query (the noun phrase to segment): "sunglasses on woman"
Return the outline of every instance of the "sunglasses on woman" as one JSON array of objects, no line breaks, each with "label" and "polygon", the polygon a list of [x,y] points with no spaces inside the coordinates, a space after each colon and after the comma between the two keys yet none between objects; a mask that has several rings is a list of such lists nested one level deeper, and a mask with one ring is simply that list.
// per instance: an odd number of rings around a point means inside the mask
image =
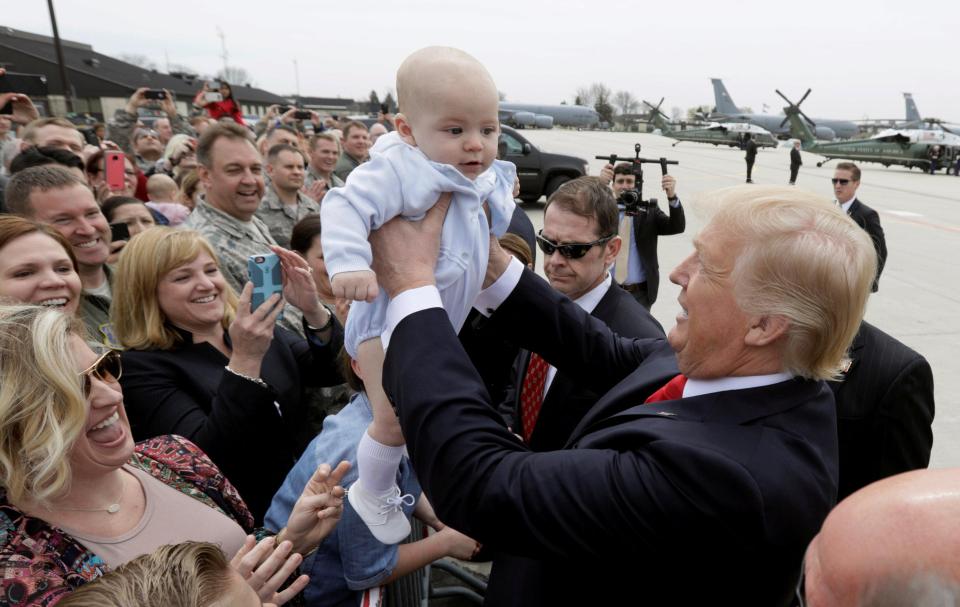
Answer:
[{"label": "sunglasses on woman", "polygon": [[578,259],[583,257],[592,247],[605,244],[612,239],[614,234],[588,243],[573,243],[559,244],[549,240],[542,236],[542,229],[538,234],[536,238],[538,246],[545,255],[550,256],[556,251],[560,252],[561,256],[568,259]]},{"label": "sunglasses on woman", "polygon": [[110,383],[118,382],[122,373],[120,352],[116,350],[107,350],[89,367],[78,374],[83,380],[83,395],[88,398],[91,391],[91,377],[95,377],[103,382]]}]

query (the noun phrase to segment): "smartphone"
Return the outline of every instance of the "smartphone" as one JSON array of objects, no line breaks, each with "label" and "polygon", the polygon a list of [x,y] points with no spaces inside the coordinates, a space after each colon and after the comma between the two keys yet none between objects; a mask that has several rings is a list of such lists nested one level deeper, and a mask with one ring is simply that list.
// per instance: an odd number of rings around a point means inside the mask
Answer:
[{"label": "smartphone", "polygon": [[[39,100],[45,98],[48,94],[46,77],[39,74],[35,74],[8,72],[0,77],[0,93],[19,93]],[[13,109],[12,102],[4,105],[0,110],[0,114],[12,114]]]},{"label": "smartphone", "polygon": [[294,118],[298,120],[309,120],[313,117],[310,111],[302,110],[297,110],[294,114]]},{"label": "smartphone", "polygon": [[210,102],[219,102],[223,101],[222,95],[218,92],[208,92],[204,94],[205,101]]},{"label": "smartphone", "polygon": [[292,109],[291,106],[282,105],[278,107],[278,113],[282,115],[283,114],[287,112],[291,109]]},{"label": "smartphone", "polygon": [[148,100],[162,100],[166,99],[166,91],[159,89],[150,89],[144,92],[144,98]]},{"label": "smartphone", "polygon": [[386,114],[390,113],[389,112],[389,108],[387,104],[385,103],[381,103],[380,105],[380,109],[381,113]]},{"label": "smartphone", "polygon": [[269,253],[260,255],[251,255],[248,259],[248,276],[253,285],[253,290],[251,302],[251,311],[255,311],[262,304],[273,294],[282,292],[282,273],[280,259],[276,254]]},{"label": "smartphone", "polygon": [[104,152],[104,162],[105,180],[110,190],[123,190],[125,187],[125,156],[123,152],[114,150],[109,150]]},{"label": "smartphone", "polygon": [[130,238],[129,226],[125,223],[110,223],[111,233],[111,242],[121,241],[119,240],[128,241]]},{"label": "smartphone", "polygon": [[208,85],[208,89],[215,90],[219,90],[220,86],[221,88],[221,83],[218,81],[209,81]]}]

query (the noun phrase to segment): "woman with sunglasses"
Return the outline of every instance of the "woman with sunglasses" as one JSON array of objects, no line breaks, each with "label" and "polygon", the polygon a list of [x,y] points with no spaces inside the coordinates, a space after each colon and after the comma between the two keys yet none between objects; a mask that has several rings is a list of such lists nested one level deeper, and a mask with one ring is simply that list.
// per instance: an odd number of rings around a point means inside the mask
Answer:
[{"label": "woman with sunglasses", "polygon": [[191,540],[219,543],[263,600],[282,604],[301,590],[308,580],[303,575],[284,591],[276,592],[281,581],[295,570],[302,557],[332,530],[341,512],[342,490],[336,486],[349,467],[342,463],[334,472],[322,465],[296,505],[287,525],[277,537],[266,537],[255,546],[253,519],[236,490],[200,449],[182,437],[162,436],[134,445],[118,380],[122,374],[118,352],[108,350],[98,355],[84,343],[80,321],[41,306],[0,306],[0,475],[0,591],[4,604],[36,606],[53,604],[75,588],[136,557],[165,544]]}]

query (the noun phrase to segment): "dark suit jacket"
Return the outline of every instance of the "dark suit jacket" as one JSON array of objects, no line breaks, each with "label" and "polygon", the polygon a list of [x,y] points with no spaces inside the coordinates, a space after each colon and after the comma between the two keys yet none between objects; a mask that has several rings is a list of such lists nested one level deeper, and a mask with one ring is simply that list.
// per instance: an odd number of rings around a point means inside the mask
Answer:
[{"label": "dark suit jacket", "polygon": [[745,149],[746,151],[745,158],[748,162],[754,160],[756,156],[758,151],[758,147],[756,143],[752,139],[745,142]]},{"label": "dark suit jacket", "polygon": [[925,358],[905,345],[864,321],[853,343],[850,352],[852,363],[840,382],[829,382],[837,400],[840,467],[839,499],[877,480],[911,470],[928,467],[933,440],[932,425],[935,412],[932,369]]},{"label": "dark suit jacket", "polygon": [[884,234],[878,213],[857,199],[855,199],[848,211],[849,216],[863,229],[867,232],[873,242],[877,255],[877,274],[872,289],[873,293],[877,291],[879,278],[884,268],[887,256],[887,251]]},{"label": "dark suit jacket", "polygon": [[681,203],[675,207],[668,204],[669,216],[658,207],[652,212],[647,212],[634,217],[634,238],[637,245],[646,279],[647,297],[651,306],[656,301],[659,285],[659,267],[657,250],[658,236],[679,234],[685,231],[685,214]]},{"label": "dark suit jacket", "polygon": [[173,434],[185,437],[203,450],[237,489],[260,525],[274,495],[312,437],[306,418],[301,385],[334,385],[342,383],[335,361],[342,344],[342,330],[336,322],[335,336],[328,345],[320,345],[279,327],[274,330],[274,338],[262,361],[261,376],[269,387],[265,388],[224,370],[230,359],[209,343],[193,344],[191,334],[182,330],[183,343],[170,350],[126,351],[122,353],[123,373],[121,379],[126,409],[134,437],[138,441],[161,435]]},{"label": "dark suit jacket", "polygon": [[[585,386],[578,384],[566,374],[557,372],[546,393],[529,444],[532,451],[549,451],[563,448],[577,424],[602,395]],[[623,337],[640,338],[665,338],[662,326],[627,292],[613,283],[590,314],[608,325],[613,332]],[[530,359],[530,352],[522,349],[513,364],[513,380],[507,389],[506,396],[499,409],[505,421],[518,434],[523,434],[520,410],[520,396]]]},{"label": "dark suit jacket", "polygon": [[802,158],[799,150],[795,148],[791,148],[790,153],[790,164],[791,168],[794,168],[802,166]]},{"label": "dark suit jacket", "polygon": [[804,550],[835,501],[837,477],[836,424],[833,395],[823,382],[792,380],[769,386],[646,405],[642,401],[677,372],[675,356],[665,341],[618,338],[605,326],[527,271],[517,287],[490,320],[576,380],[604,395],[583,419],[564,450],[533,454],[504,427],[441,309],[422,310],[402,320],[394,331],[384,366],[384,386],[398,413],[417,475],[441,520],[496,550],[537,559],[526,571],[494,571],[486,597],[489,605],[594,605],[608,599],[628,604],[671,605],[714,604],[720,596],[739,605],[783,606],[790,601]]}]

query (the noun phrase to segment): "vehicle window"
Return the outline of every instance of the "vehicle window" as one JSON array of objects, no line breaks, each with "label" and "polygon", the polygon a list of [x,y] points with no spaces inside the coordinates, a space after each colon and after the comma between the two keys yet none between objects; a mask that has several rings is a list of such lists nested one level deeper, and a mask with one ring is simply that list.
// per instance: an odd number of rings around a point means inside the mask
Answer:
[{"label": "vehicle window", "polygon": [[508,154],[523,154],[523,149],[522,145],[517,139],[506,133],[501,133],[500,140],[505,142],[507,147],[506,152]]}]

